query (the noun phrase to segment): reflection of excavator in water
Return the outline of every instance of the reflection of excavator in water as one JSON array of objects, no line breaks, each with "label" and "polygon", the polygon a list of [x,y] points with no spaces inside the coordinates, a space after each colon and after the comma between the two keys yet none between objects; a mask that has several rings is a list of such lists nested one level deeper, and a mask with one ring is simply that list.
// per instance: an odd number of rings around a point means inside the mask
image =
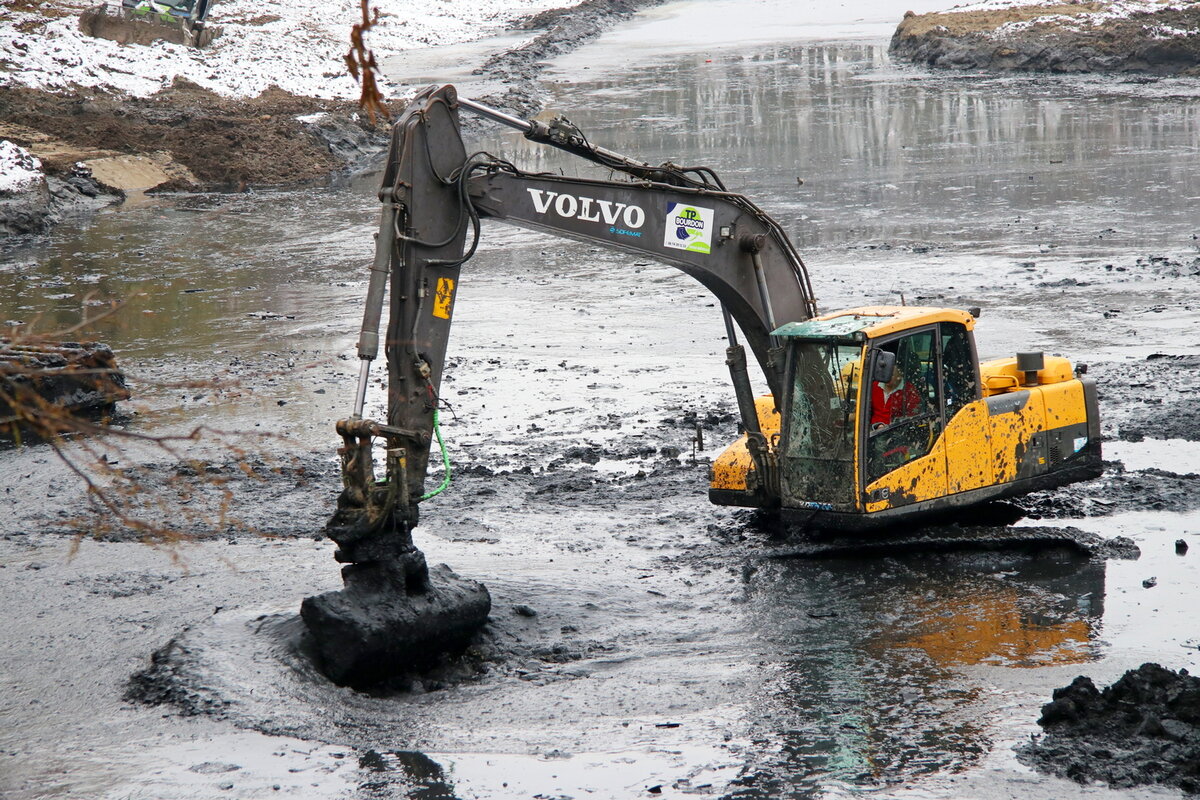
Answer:
[{"label": "reflection of excavator in water", "polygon": [[221,34],[221,28],[207,25],[207,19],[213,0],[121,0],[110,5],[102,4],[85,10],[80,16],[80,30],[88,35],[113,40],[123,44],[135,44],[148,45],[158,40],[200,48],[204,47]]},{"label": "reflection of excavator in water", "polygon": [[[473,255],[482,216],[655,257],[696,278],[720,300],[728,339],[727,358],[744,435],[714,462],[710,498],[714,503],[772,509],[815,526],[848,529],[867,528],[1097,476],[1101,469],[1098,411],[1094,384],[1074,375],[1067,360],[1033,354],[979,365],[973,341],[974,315],[950,308],[868,307],[818,316],[806,269],[779,224],[744,196],[730,192],[707,167],[651,166],[594,145],[568,120],[523,121],[457,96],[452,86],[421,91],[396,124],[380,193],[383,208],[359,346],[361,369],[353,416],[340,422],[345,490],[326,532],[339,544],[338,560],[353,564],[346,575],[374,575],[384,568],[411,591],[427,584],[428,572],[409,535],[425,492],[427,462],[437,429],[438,394],[461,266]],[[629,176],[627,180],[593,180],[524,172],[507,161],[482,153],[467,156],[456,119],[461,108],[521,130],[526,137]],[[389,384],[387,424],[362,419],[369,362],[377,355],[383,300],[389,280],[391,303],[386,343]],[[758,362],[772,394],[754,398],[738,329]],[[372,439],[386,441],[386,478],[376,482],[372,467]]]}]

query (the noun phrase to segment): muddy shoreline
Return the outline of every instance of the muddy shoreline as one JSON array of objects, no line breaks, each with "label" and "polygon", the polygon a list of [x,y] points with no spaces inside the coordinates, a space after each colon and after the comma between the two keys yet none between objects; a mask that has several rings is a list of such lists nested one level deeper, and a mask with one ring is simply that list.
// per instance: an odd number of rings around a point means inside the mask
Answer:
[{"label": "muddy shoreline", "polygon": [[1189,675],[1187,670],[1172,671],[1152,662],[1126,673],[1112,685],[1098,690],[1090,677],[1079,676],[1069,685],[1055,690],[1052,701],[1044,706],[1038,723],[1045,733],[1019,749],[1021,761],[1041,770],[1080,782],[1101,781],[1116,789],[1148,784],[1159,784],[1178,788],[1188,795],[1200,794],[1200,679]]},{"label": "muddy shoreline", "polygon": [[566,53],[595,38],[609,28],[632,17],[638,11],[660,5],[666,0],[585,0],[577,5],[564,9],[552,9],[529,17],[513,26],[514,31],[541,31],[529,42],[517,48],[492,56],[473,73],[497,79],[508,86],[504,92],[476,99],[515,116],[526,118],[531,117],[541,109],[540,94],[537,79],[548,60]]},{"label": "muddy shoreline", "polygon": [[[172,86],[146,99],[90,90],[67,95],[13,86],[0,87],[0,137],[14,142],[42,161],[47,181],[12,197],[0,197],[0,230],[10,234],[42,233],[62,219],[122,201],[128,189],[162,192],[233,191],[324,182],[332,176],[374,168],[386,146],[389,130],[386,119],[373,120],[353,102],[302,97],[274,88],[250,99],[227,99],[183,79],[176,79]],[[518,21],[512,30],[536,33],[530,41],[512,50],[492,56],[475,72],[499,80],[506,88],[503,94],[480,99],[511,114],[529,116],[539,109],[537,78],[546,61],[594,38],[609,27],[662,0],[587,0],[571,9],[546,11]],[[389,103],[393,115],[405,107],[405,98]]]}]

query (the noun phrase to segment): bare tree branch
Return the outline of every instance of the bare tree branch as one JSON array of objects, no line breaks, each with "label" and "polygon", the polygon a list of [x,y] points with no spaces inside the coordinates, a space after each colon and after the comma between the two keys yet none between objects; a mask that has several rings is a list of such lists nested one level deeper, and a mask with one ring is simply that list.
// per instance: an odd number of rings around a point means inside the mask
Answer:
[{"label": "bare tree branch", "polygon": [[361,0],[362,20],[351,28],[351,48],[344,57],[349,73],[361,86],[359,104],[368,114],[372,124],[376,124],[377,115],[389,120],[390,115],[380,91],[377,78],[378,68],[374,53],[366,47],[364,34],[379,23],[379,11],[370,9],[368,0]]}]

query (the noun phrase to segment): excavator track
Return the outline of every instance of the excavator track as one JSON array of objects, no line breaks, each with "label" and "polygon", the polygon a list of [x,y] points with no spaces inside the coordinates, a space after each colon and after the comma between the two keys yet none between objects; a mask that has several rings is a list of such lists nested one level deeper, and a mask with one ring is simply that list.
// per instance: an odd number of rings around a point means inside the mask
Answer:
[{"label": "excavator track", "polygon": [[905,533],[889,533],[885,535],[810,535],[800,534],[780,546],[763,548],[762,557],[773,559],[807,559],[874,558],[943,552],[998,551],[1065,549],[1084,557],[1137,559],[1140,551],[1133,542],[1124,538],[1107,539],[1077,528],[1044,526],[1014,527],[1007,526],[985,527],[936,526]]}]

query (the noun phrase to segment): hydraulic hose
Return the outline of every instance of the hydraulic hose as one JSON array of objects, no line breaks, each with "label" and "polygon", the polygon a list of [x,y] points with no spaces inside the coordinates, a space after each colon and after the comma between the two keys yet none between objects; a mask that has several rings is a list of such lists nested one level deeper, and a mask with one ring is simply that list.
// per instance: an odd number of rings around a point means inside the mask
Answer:
[{"label": "hydraulic hose", "polygon": [[451,479],[451,468],[447,449],[440,431],[439,418],[439,412],[435,409],[433,415],[433,428],[435,436],[440,448],[444,472],[442,480],[438,487],[421,496],[420,500],[423,501],[431,498],[443,492],[450,485]]}]

